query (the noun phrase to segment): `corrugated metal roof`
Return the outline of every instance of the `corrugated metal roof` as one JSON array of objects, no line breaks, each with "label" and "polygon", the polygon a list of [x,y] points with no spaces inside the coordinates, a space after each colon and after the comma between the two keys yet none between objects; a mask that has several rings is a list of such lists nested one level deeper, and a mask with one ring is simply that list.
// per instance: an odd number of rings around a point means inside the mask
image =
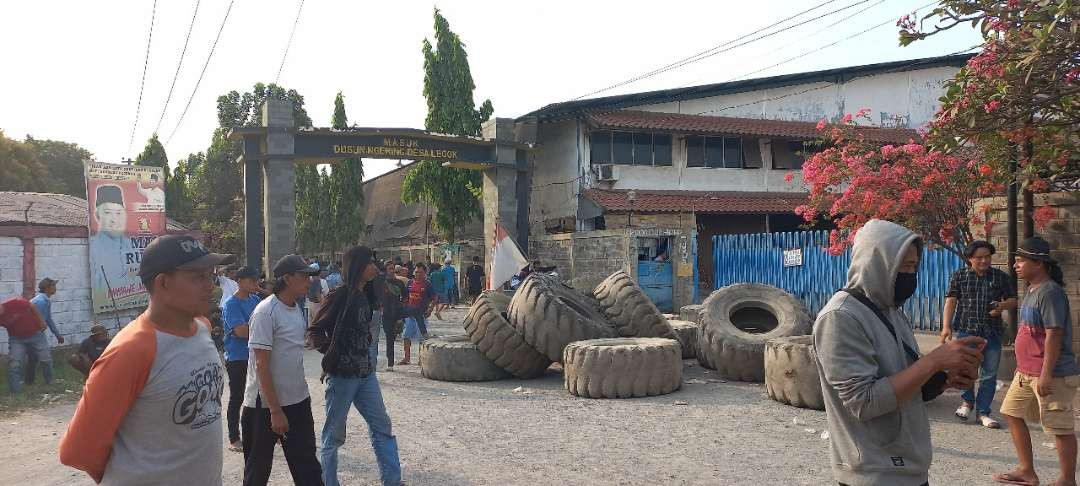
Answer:
[{"label": "corrugated metal roof", "polygon": [[[88,209],[86,200],[78,197],[63,194],[45,193],[0,191],[0,225],[19,225],[69,227],[88,227]],[[167,230],[171,232],[181,232],[190,230],[187,226],[168,218],[167,223]]]}]

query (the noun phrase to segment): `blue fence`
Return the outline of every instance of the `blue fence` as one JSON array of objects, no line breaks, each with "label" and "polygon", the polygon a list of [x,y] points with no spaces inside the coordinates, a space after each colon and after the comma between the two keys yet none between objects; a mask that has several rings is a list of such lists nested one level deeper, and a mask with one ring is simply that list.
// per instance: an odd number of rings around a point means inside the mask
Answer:
[{"label": "blue fence", "polygon": [[[828,254],[828,231],[805,231],[799,232],[723,235],[713,236],[714,272],[717,288],[736,283],[764,283],[786,290],[802,300],[814,317],[837,290],[845,285],[851,257],[850,249],[837,256]],[[963,265],[961,258],[945,250],[938,249],[924,252],[918,273],[917,293],[903,306],[918,330],[933,331],[940,330],[942,309],[951,273]],[[801,265],[784,267],[784,250],[801,249]],[[789,252],[789,257],[798,257],[797,252]]]}]

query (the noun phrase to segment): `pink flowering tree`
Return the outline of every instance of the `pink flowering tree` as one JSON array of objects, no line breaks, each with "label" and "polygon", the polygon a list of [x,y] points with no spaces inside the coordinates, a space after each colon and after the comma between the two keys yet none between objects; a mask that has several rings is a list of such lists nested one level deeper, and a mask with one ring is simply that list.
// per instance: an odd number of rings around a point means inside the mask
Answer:
[{"label": "pink flowering tree", "polygon": [[958,150],[975,151],[981,161],[999,173],[1007,173],[1009,161],[1018,160],[1018,179],[1028,193],[1067,188],[1075,184],[1080,173],[1080,139],[1077,128],[1080,124],[1080,0],[942,0],[936,8],[924,17],[906,16],[899,21],[901,44],[906,45],[959,26],[978,26],[984,39],[981,49],[953,79],[946,83],[940,111],[927,129],[926,140],[930,148],[948,153]]},{"label": "pink flowering tree", "polygon": [[929,242],[959,254],[972,237],[972,225],[992,225],[985,211],[979,214],[973,206],[977,197],[1000,194],[1004,187],[993,168],[975,160],[930,149],[913,140],[901,146],[887,145],[866,141],[865,131],[855,129],[855,118],[867,118],[868,108],[854,115],[846,115],[840,123],[830,125],[823,120],[817,125],[825,141],[825,148],[809,157],[802,168],[803,182],[809,190],[809,201],[795,210],[809,223],[824,218],[832,221],[838,228],[830,233],[830,253],[839,254],[852,242],[858,229],[870,219],[885,219],[901,224],[921,234]]}]

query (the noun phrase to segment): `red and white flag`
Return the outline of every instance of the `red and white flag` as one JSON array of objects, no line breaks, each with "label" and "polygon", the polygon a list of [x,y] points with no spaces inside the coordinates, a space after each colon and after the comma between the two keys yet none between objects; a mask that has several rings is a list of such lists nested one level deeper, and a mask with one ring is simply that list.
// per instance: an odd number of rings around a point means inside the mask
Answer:
[{"label": "red and white flag", "polygon": [[524,268],[529,263],[516,244],[501,225],[495,222],[495,233],[492,251],[492,258],[489,276],[489,289],[495,289],[501,286]]}]

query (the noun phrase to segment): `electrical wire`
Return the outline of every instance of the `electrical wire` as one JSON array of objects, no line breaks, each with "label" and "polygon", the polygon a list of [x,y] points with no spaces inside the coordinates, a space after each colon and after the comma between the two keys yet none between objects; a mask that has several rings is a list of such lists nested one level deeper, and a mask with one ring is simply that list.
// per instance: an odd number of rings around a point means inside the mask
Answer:
[{"label": "electrical wire", "polygon": [[297,28],[304,3],[304,0],[300,0],[293,26],[284,51],[279,68],[275,77],[274,84],[277,84],[287,58],[287,56]]},{"label": "electrical wire", "polygon": [[836,0],[830,0],[823,3],[747,34],[671,64],[612,85],[577,97],[571,100],[577,100],[620,87],[670,71],[681,67],[737,48],[790,30],[806,24],[868,2],[870,0],[861,0],[849,5],[840,8],[769,33],[758,36],[737,44],[730,45],[755,35],[814,10]]},{"label": "electrical wire", "polygon": [[148,69],[148,64],[151,44],[153,31],[156,15],[156,8],[157,0],[154,0],[152,7],[152,13],[146,47],[144,57],[144,67],[141,78],[136,113],[132,128],[127,151],[130,152],[133,145],[134,138],[136,129],[138,124],[141,111],[141,103],[144,91],[146,74]]},{"label": "electrical wire", "polygon": [[165,145],[168,145],[178,130],[182,123],[209,65],[228,19],[235,0],[231,0],[225,14],[206,60],[195,85],[191,94],[174,128],[165,143]]},{"label": "electrical wire", "polygon": [[194,10],[185,39],[173,78],[157,124],[155,128],[154,133],[159,131],[175,88],[177,80],[179,75],[189,42],[193,28],[195,23],[201,0],[196,0]]},{"label": "electrical wire", "polygon": [[[894,22],[894,18],[890,18],[885,21],[863,30],[838,40],[788,58],[774,64],[727,79],[722,82],[728,82],[736,80],[771,69],[795,60],[803,58],[810,54],[823,50],[872,31]],[[914,10],[915,12],[937,4],[936,0]]]}]

